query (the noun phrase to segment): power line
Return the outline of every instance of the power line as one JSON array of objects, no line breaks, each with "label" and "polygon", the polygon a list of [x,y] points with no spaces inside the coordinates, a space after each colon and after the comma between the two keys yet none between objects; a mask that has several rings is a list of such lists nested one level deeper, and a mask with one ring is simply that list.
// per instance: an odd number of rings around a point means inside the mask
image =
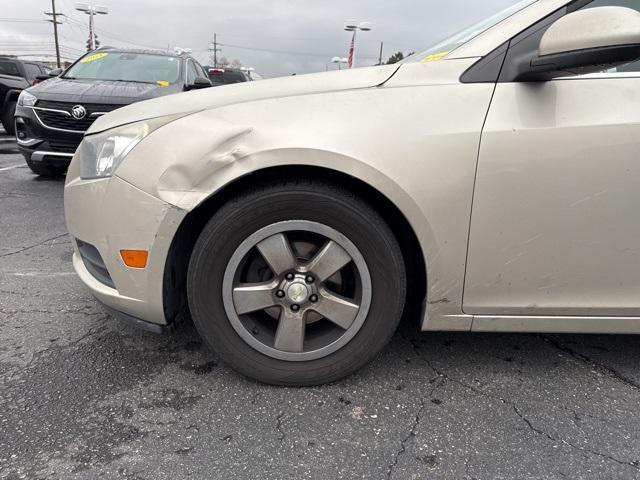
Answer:
[{"label": "power line", "polygon": [[[5,50],[16,52],[36,52],[51,51],[55,49],[54,45],[42,46],[22,46],[8,45],[0,44],[0,49]],[[78,49],[72,47],[68,47],[63,45],[59,45],[59,51],[72,56],[76,57],[82,55],[84,52]]]},{"label": "power line", "polygon": [[[109,38],[123,42],[127,44],[153,49],[164,49],[156,45],[153,46],[137,42],[133,42],[123,38],[116,34],[114,34],[102,28],[95,28],[95,30],[103,36]],[[87,29],[87,26],[83,23],[71,18],[68,18],[69,22]]]},{"label": "power line", "polygon": [[40,23],[43,21],[41,20],[28,19],[20,18],[0,18],[0,22],[13,23],[13,22],[18,23]]},{"label": "power line", "polygon": [[[252,47],[219,43],[218,45],[230,48],[253,51],[286,55],[304,56],[308,56],[322,58],[329,58],[333,56],[331,54],[327,54],[310,52],[294,51],[285,50],[269,49],[256,47]],[[377,59],[377,57],[361,57],[368,59]]]}]

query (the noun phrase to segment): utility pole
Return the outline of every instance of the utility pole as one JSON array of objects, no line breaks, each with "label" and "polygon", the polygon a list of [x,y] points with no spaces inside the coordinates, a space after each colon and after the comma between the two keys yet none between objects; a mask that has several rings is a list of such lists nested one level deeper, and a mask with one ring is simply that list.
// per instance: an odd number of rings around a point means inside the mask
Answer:
[{"label": "utility pole", "polygon": [[213,52],[214,68],[217,68],[218,64],[218,59],[217,55],[221,50],[218,46],[217,39],[217,35],[218,34],[214,33],[213,48],[209,47],[211,48],[209,50]]},{"label": "utility pole", "polygon": [[58,24],[63,23],[58,21],[57,16],[62,14],[56,14],[55,0],[51,0],[52,6],[52,12],[43,12],[47,15],[52,17],[52,20],[46,20],[52,22],[54,31],[54,35],[56,55],[56,61],[57,69],[61,67],[60,55],[58,35],[57,26]]},{"label": "utility pole", "polygon": [[380,46],[379,61],[378,65],[382,65],[383,51],[384,42],[381,42]]}]

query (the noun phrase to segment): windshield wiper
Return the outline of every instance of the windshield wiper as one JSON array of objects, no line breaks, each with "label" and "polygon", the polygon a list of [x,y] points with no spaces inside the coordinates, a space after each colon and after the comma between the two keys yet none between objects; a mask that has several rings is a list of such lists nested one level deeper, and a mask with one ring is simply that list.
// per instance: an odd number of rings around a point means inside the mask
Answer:
[{"label": "windshield wiper", "polygon": [[113,79],[115,80],[110,80],[108,81],[125,82],[135,83],[150,84],[155,84],[155,82],[142,81],[138,80],[134,80],[118,79]]},{"label": "windshield wiper", "polygon": [[[81,78],[81,80],[102,81],[125,82],[133,83],[150,84],[154,85],[157,83],[153,82],[143,81],[137,80],[115,79],[110,79],[88,78]],[[73,80],[77,79],[77,77],[67,76],[62,76],[61,78],[65,79],[69,79]]]}]

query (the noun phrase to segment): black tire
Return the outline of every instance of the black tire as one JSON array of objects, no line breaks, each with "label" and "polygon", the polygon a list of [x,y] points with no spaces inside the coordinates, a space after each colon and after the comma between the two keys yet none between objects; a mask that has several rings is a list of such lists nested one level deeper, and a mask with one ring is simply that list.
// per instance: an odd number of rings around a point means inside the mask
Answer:
[{"label": "black tire", "polygon": [[51,165],[44,164],[33,162],[25,156],[26,163],[32,172],[40,176],[50,178],[62,176],[66,171],[67,167]]},{"label": "black tire", "polygon": [[[276,185],[259,186],[231,200],[218,210],[206,225],[196,243],[190,260],[187,284],[189,306],[196,327],[202,337],[230,367],[246,376],[268,384],[296,386],[307,386],[331,382],[351,374],[372,360],[388,342],[396,330],[402,314],[406,293],[406,274],[401,250],[391,230],[379,214],[369,205],[346,189],[315,181],[289,180]],[[371,303],[364,324],[351,340],[340,349],[324,357],[306,361],[285,361],[263,354],[244,341],[232,326],[225,311],[221,286],[228,262],[240,244],[251,235],[265,226],[288,220],[305,220],[326,225],[345,235],[360,251],[369,269],[372,289]]]},{"label": "black tire", "polygon": [[15,135],[15,130],[14,118],[16,107],[16,101],[9,101],[4,107],[0,120],[6,133],[10,135]]}]

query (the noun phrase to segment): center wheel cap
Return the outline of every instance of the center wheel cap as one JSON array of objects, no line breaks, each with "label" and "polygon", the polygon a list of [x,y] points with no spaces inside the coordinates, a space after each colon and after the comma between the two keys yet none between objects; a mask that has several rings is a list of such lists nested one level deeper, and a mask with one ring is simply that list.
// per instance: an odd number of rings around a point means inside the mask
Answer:
[{"label": "center wheel cap", "polygon": [[290,301],[296,303],[301,303],[307,300],[308,294],[308,290],[305,284],[299,283],[293,283],[288,287],[287,292],[287,296]]}]

